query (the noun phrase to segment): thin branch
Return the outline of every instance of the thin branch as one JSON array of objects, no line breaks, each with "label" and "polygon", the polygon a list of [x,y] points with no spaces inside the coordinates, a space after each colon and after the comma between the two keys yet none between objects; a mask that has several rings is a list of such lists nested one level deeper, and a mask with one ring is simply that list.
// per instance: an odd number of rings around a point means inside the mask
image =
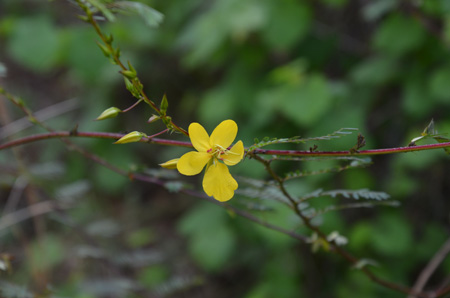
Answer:
[{"label": "thin branch", "polygon": [[258,155],[264,154],[265,155],[291,156],[310,157],[329,157],[352,156],[361,156],[378,155],[409,152],[428,150],[433,149],[447,148],[450,147],[450,142],[446,142],[444,143],[431,144],[416,146],[410,146],[391,148],[380,149],[362,150],[352,153],[349,151],[308,151],[286,150],[276,150],[256,149],[246,153],[248,154],[252,153]]},{"label": "thin branch", "polygon": [[[412,288],[414,292],[418,292],[422,291],[431,276],[449,253],[450,253],[450,238],[449,237],[445,243],[442,246],[436,253],[419,275],[416,282]],[[414,298],[417,296],[411,295],[407,298]]]},{"label": "thin branch", "polygon": [[[391,148],[366,150],[359,151],[355,153],[351,153],[350,151],[316,151],[312,152],[308,151],[284,150],[273,150],[257,149],[247,152],[248,156],[265,155],[298,156],[297,157],[305,156],[308,157],[324,157],[337,156],[341,157],[346,156],[361,156],[378,155],[400,153],[421,151],[446,148],[450,147],[450,142],[441,143],[416,146],[411,146]],[[32,135],[1,144],[0,149],[1,150],[45,139],[71,137],[81,137],[110,139],[117,140],[124,136],[125,134],[116,133],[94,132],[81,132],[77,131],[73,132],[65,131],[57,131],[53,132]],[[186,147],[191,148],[193,147],[190,142],[178,141],[149,137],[147,138],[142,138],[140,142],[172,146]]]},{"label": "thin branch", "polygon": [[[55,117],[74,110],[79,107],[78,102],[76,98],[72,98],[45,108],[34,113],[36,119],[40,122],[42,122]],[[0,128],[0,139],[4,139],[21,131],[34,125],[27,117],[23,117]]]},{"label": "thin branch", "polygon": [[40,202],[14,212],[5,215],[1,217],[0,224],[0,231],[11,226],[27,219],[47,213],[52,211],[58,208],[61,208],[61,206],[57,206],[54,201],[43,201],[45,202]]}]

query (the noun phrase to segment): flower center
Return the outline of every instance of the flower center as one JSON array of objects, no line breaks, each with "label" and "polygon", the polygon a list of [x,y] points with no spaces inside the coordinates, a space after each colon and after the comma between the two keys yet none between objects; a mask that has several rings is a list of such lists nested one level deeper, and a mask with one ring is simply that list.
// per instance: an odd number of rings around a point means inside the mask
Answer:
[{"label": "flower center", "polygon": [[222,161],[225,159],[221,156],[224,155],[233,154],[238,155],[238,154],[229,150],[228,149],[216,144],[213,148],[209,149],[207,152],[211,154],[212,157]]}]

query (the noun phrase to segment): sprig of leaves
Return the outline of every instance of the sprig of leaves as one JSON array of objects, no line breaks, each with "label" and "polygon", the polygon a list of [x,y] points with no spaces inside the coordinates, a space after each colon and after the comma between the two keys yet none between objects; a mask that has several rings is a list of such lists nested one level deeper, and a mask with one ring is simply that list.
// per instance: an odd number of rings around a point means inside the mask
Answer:
[{"label": "sprig of leaves", "polygon": [[376,206],[385,206],[396,207],[400,206],[400,202],[398,201],[378,201],[376,202],[365,202],[355,203],[336,205],[331,205],[319,210],[316,210],[312,208],[310,208],[309,213],[309,217],[315,217],[333,211],[343,210],[347,209],[364,208],[372,208]]},{"label": "sprig of leaves", "polygon": [[343,166],[338,166],[320,170],[314,171],[303,171],[299,170],[287,173],[283,179],[284,179],[284,181],[292,179],[315,175],[330,173],[337,173],[346,170],[354,168],[364,167],[370,164],[370,160],[368,161],[363,159],[359,159],[353,161],[347,165]]},{"label": "sprig of leaves", "polygon": [[323,191],[322,189],[318,189],[300,198],[300,203],[310,199],[324,196],[337,197],[341,196],[348,199],[354,199],[356,200],[363,199],[381,201],[389,199],[390,195],[384,192],[372,191],[368,189],[350,190],[345,190],[341,189],[328,191]]},{"label": "sprig of leaves", "polygon": [[113,22],[116,20],[115,14],[119,13],[120,14],[140,17],[147,26],[152,27],[158,27],[164,19],[164,15],[158,11],[144,3],[132,1],[118,1],[96,0],[85,0],[83,1],[93,13],[101,13],[108,21]]},{"label": "sprig of leaves", "polygon": [[[434,120],[432,119],[429,124],[425,128],[419,137],[413,138],[410,142],[408,146],[416,146],[416,143],[427,139],[433,139],[437,141],[439,143],[449,142],[450,138],[444,137],[444,134],[439,134],[435,126]],[[450,148],[443,148],[447,154],[450,154]]]},{"label": "sprig of leaves", "polygon": [[254,140],[255,144],[249,147],[248,151],[252,151],[252,150],[261,148],[266,146],[279,144],[294,143],[292,144],[304,143],[314,141],[325,141],[339,138],[343,136],[349,135],[358,130],[359,129],[353,128],[342,128],[327,135],[318,137],[308,138],[300,138],[299,136],[295,136],[290,138],[273,138],[265,137],[261,140],[255,138]]}]

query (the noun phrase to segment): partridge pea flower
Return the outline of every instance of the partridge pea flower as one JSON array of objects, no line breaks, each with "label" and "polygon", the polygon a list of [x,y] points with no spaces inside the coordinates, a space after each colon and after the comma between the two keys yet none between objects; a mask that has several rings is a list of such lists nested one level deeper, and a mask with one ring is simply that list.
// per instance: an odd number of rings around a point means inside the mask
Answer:
[{"label": "partridge pea flower", "polygon": [[239,187],[236,181],[230,174],[227,166],[232,166],[238,163],[242,160],[244,153],[244,147],[242,141],[238,141],[234,146],[228,149],[236,137],[238,128],[236,123],[232,120],[225,120],[216,127],[210,136],[200,124],[196,123],[189,124],[189,134],[193,147],[198,151],[192,151],[185,154],[178,160],[172,160],[161,165],[161,166],[172,165],[175,163],[178,170],[181,174],[190,176],[198,174],[206,167],[202,185],[205,192],[219,201],[226,201],[232,198],[235,190]]}]

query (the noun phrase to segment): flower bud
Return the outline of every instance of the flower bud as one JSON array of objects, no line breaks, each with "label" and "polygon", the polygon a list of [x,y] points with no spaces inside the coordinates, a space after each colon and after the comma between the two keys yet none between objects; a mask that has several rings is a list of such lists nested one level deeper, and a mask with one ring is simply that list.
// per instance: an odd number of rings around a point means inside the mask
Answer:
[{"label": "flower bud", "polygon": [[177,168],[177,164],[179,160],[179,158],[175,159],[173,159],[161,164],[158,164],[162,167],[168,169],[175,169]]},{"label": "flower bud", "polygon": [[114,118],[115,117],[121,112],[122,112],[121,110],[115,107],[110,107],[101,113],[96,119],[97,120],[102,120],[110,118]]},{"label": "flower bud", "polygon": [[118,140],[113,144],[122,144],[134,142],[139,142],[143,137],[147,137],[146,136],[144,133],[136,131],[132,131],[134,132],[129,133]]},{"label": "flower bud", "polygon": [[154,115],[153,115],[148,119],[147,123],[152,123],[160,119],[160,116]]}]

